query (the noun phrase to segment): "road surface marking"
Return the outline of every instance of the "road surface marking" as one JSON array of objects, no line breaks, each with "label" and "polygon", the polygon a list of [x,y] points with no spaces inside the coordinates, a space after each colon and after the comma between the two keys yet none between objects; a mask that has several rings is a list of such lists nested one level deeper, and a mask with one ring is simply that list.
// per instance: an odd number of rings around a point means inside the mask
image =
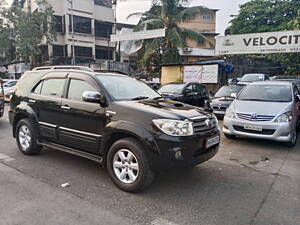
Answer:
[{"label": "road surface marking", "polygon": [[175,223],[165,219],[159,217],[157,218],[151,222],[151,225],[179,225]]},{"label": "road surface marking", "polygon": [[3,161],[8,162],[16,160],[15,159],[11,157],[4,154],[1,154],[0,152],[0,160]]}]

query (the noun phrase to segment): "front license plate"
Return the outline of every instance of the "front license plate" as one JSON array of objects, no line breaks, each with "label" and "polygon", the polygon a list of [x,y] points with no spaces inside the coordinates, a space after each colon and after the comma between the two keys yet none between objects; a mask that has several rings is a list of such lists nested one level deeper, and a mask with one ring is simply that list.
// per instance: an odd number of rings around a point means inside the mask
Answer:
[{"label": "front license plate", "polygon": [[244,129],[256,131],[262,131],[262,129],[263,131],[262,126],[250,125],[244,125]]},{"label": "front license plate", "polygon": [[217,144],[220,142],[220,137],[218,136],[212,138],[208,139],[207,138],[206,144],[206,148],[208,148]]}]

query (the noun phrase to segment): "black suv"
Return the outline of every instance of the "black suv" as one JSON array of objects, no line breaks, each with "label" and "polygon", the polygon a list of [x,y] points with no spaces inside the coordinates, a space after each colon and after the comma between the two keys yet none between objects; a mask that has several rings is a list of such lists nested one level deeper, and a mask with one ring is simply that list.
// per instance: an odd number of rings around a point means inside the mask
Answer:
[{"label": "black suv", "polygon": [[5,102],[4,99],[4,93],[3,82],[0,78],[0,117],[2,117],[4,113]]},{"label": "black suv", "polygon": [[158,91],[161,95],[168,99],[181,102],[192,105],[201,107],[205,107],[206,105],[206,101],[209,100],[209,94],[205,86],[199,83],[170,83],[161,87]]},{"label": "black suv", "polygon": [[9,114],[10,123],[13,127],[13,135],[16,139],[19,149],[26,155],[38,154],[44,146],[81,156],[101,163],[106,168],[114,183],[120,188],[126,191],[135,192],[142,190],[152,182],[155,172],[169,168],[194,166],[210,159],[217,153],[220,139],[220,133],[216,118],[213,114],[202,109],[170,100],[166,100],[144,83],[128,76],[109,73],[96,73],[85,67],[57,67],[50,69],[38,68],[23,75],[11,100],[11,108]]}]

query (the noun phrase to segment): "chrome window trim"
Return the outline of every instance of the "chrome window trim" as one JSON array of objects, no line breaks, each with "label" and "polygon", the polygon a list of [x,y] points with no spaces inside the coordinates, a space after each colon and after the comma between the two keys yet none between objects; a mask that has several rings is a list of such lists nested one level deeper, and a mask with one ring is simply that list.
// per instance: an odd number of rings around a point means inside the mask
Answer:
[{"label": "chrome window trim", "polygon": [[103,136],[102,135],[92,134],[94,133],[85,132],[77,130],[64,127],[58,127],[63,130],[72,132],[85,135],[91,136],[99,138]]}]

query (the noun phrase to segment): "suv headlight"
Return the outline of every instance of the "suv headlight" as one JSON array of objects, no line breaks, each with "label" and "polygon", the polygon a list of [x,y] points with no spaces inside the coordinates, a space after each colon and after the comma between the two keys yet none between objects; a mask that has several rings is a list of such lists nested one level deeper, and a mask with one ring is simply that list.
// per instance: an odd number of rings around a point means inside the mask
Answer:
[{"label": "suv headlight", "polygon": [[163,132],[171,136],[189,136],[193,135],[193,123],[189,121],[172,120],[166,119],[156,119],[152,122]]},{"label": "suv headlight", "polygon": [[229,107],[229,109],[228,107],[225,113],[225,116],[231,118],[235,118],[235,114],[233,110]]},{"label": "suv headlight", "polygon": [[275,121],[276,122],[282,123],[286,122],[290,122],[293,118],[292,116],[292,112],[287,112],[279,116],[278,117]]}]

